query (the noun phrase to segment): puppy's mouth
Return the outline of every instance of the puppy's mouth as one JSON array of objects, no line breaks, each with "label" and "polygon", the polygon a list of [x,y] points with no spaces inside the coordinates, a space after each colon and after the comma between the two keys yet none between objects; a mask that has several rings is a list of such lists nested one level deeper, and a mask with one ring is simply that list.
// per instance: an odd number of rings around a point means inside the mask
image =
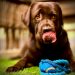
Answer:
[{"label": "puppy's mouth", "polygon": [[57,39],[56,36],[56,32],[50,27],[43,27],[43,29],[42,38],[45,43],[55,43]]}]

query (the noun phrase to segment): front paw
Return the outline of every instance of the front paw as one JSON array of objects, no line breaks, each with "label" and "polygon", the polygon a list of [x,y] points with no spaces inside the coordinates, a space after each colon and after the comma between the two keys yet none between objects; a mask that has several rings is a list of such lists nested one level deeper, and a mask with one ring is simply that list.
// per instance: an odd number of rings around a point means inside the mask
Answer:
[{"label": "front paw", "polygon": [[70,67],[73,72],[75,72],[75,62],[71,63]]},{"label": "front paw", "polygon": [[15,72],[20,70],[20,68],[19,67],[11,66],[12,67],[8,67],[6,70],[6,72]]}]

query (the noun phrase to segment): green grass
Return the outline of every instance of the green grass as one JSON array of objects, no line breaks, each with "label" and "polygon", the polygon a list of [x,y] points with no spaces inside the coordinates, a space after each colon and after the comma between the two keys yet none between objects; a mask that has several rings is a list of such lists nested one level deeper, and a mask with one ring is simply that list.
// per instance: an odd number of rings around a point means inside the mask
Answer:
[{"label": "green grass", "polygon": [[7,73],[5,72],[6,68],[15,64],[18,60],[12,60],[0,59],[0,75],[40,75],[39,72],[39,68],[37,67],[26,68],[23,70],[18,71],[18,72]]},{"label": "green grass", "polygon": [[[7,73],[5,72],[6,68],[10,66],[15,64],[18,60],[10,60],[4,59],[0,59],[0,75],[40,75],[39,68],[37,67],[26,68],[23,70],[21,70],[17,72]],[[75,73],[71,73],[68,75],[75,75]]]}]

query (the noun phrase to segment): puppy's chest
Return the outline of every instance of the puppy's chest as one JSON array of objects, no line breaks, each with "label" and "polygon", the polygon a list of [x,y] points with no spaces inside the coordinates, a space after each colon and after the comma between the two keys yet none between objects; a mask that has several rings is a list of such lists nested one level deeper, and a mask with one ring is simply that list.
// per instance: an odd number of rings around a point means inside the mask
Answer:
[{"label": "puppy's chest", "polygon": [[41,54],[41,58],[44,59],[48,59],[52,60],[56,59],[60,59],[62,54],[62,50],[61,52],[58,48],[44,48],[43,50],[42,48]]}]

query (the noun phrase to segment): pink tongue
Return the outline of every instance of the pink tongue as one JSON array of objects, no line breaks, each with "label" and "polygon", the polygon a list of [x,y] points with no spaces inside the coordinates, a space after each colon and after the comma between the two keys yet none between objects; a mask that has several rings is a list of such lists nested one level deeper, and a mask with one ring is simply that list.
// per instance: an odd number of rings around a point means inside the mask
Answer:
[{"label": "pink tongue", "polygon": [[56,34],[57,33],[53,32],[49,31],[51,32],[47,32],[43,34],[42,39],[45,41],[49,42],[50,41],[52,43],[56,42]]}]

